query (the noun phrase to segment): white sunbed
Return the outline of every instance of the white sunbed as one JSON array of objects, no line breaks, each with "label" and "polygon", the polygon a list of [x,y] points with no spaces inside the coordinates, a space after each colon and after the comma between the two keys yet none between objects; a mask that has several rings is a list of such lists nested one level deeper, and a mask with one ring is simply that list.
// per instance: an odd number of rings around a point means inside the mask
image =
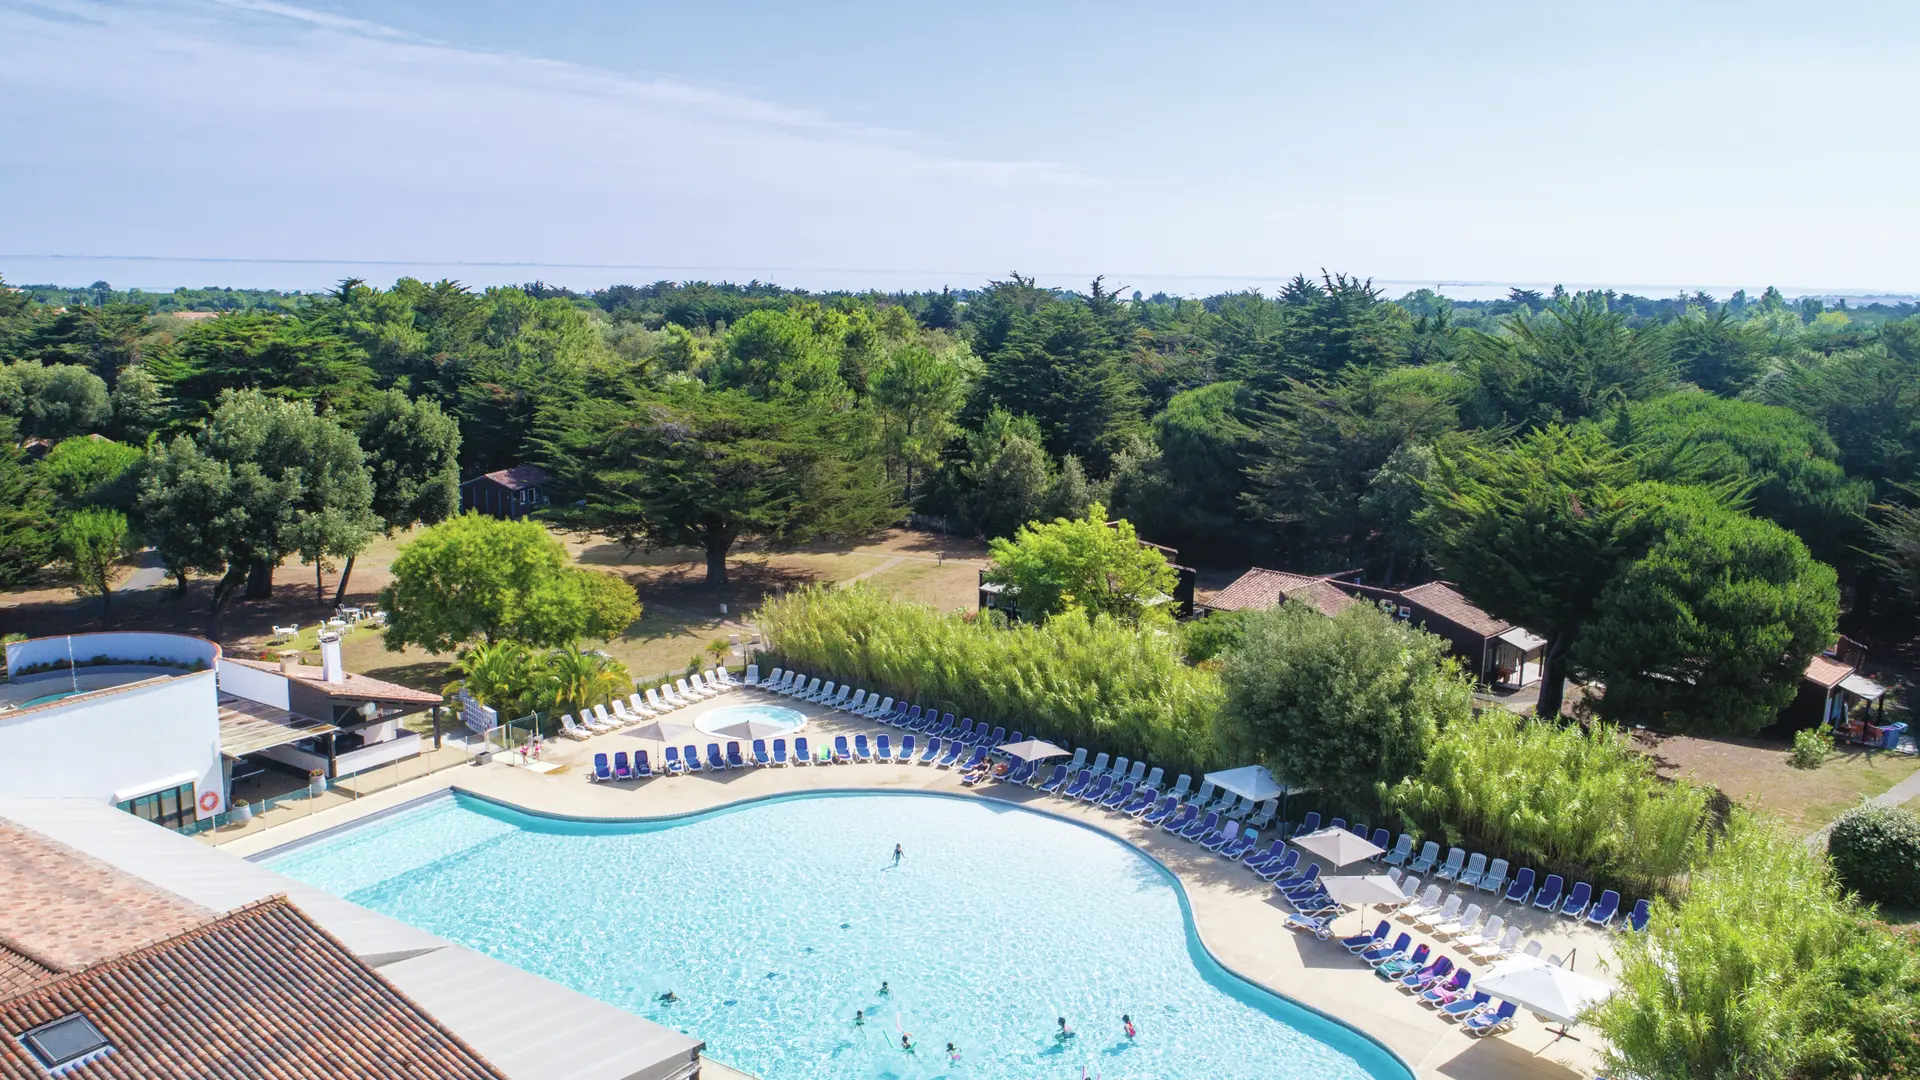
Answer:
[{"label": "white sunbed", "polygon": [[628,699],[629,710],[642,719],[655,717],[658,713],[650,706],[646,704],[639,692],[634,692]]},{"label": "white sunbed", "polygon": [[578,740],[584,740],[592,737],[593,732],[577,724],[571,714],[563,714],[561,719],[562,725],[561,735]]},{"label": "white sunbed", "polygon": [[[745,671],[744,680],[744,684],[750,686],[757,686],[759,683],[759,668],[757,664],[748,664]],[[724,675],[726,669],[722,669]]]},{"label": "white sunbed", "polygon": [[657,714],[663,715],[675,708],[659,692],[658,688],[649,687],[644,691],[646,699],[650,707],[654,709]]},{"label": "white sunbed", "polygon": [[664,683],[658,688],[661,698],[674,708],[681,708],[691,703],[686,697],[677,692],[671,683]]}]

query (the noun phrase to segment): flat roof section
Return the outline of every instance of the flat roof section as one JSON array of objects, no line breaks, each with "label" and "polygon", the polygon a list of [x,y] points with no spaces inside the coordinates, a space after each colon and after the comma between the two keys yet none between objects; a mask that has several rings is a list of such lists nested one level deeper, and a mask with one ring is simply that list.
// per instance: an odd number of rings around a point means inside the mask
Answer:
[{"label": "flat roof section", "polygon": [[337,730],[336,726],[301,714],[228,693],[221,693],[218,698],[221,753],[233,758]]}]

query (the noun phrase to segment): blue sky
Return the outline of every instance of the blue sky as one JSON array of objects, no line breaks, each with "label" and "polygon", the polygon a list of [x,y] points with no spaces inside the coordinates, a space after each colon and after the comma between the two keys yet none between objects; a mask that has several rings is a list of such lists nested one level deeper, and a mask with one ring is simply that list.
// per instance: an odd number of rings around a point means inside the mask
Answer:
[{"label": "blue sky", "polygon": [[1916,42],[1920,4],[1857,5],[1835,12],[1798,4],[823,4],[313,0],[305,5],[264,0],[0,0],[0,273],[12,281],[317,286],[351,271],[380,282],[405,271],[481,283],[538,278],[584,286],[667,277],[756,277],[815,287],[968,285],[1015,270],[1067,285],[1101,272],[1128,286],[1184,292],[1264,285],[1325,266],[1395,282],[1455,280],[1920,292]]}]

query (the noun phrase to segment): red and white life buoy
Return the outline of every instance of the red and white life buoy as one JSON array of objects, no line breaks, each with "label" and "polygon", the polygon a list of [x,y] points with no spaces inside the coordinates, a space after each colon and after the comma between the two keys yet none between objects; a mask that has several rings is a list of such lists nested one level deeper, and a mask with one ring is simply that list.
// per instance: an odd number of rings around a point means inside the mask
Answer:
[{"label": "red and white life buoy", "polygon": [[198,803],[199,809],[204,813],[210,814],[216,811],[220,804],[220,794],[216,791],[206,791],[199,796]]}]

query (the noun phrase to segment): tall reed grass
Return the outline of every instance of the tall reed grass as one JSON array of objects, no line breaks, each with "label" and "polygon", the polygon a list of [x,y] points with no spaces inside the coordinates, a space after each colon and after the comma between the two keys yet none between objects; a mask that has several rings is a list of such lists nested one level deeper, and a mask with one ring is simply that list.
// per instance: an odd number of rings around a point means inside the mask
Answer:
[{"label": "tall reed grass", "polygon": [[1224,695],[1217,675],[1183,664],[1180,637],[1169,629],[1137,628],[1106,617],[1068,611],[1038,625],[999,626],[890,597],[859,583],[843,588],[808,587],[766,602],[758,617],[775,662],[895,697],[1050,738],[1147,761],[1173,770],[1199,771],[1223,765],[1214,722]]},{"label": "tall reed grass", "polygon": [[1708,824],[1709,790],[1657,776],[1652,760],[1629,746],[1617,730],[1602,724],[1586,729],[1534,721],[1495,709],[1443,729],[1419,770],[1382,793],[1387,804],[1428,838],[1507,856],[1544,873],[1559,872],[1575,879],[1637,891],[1669,890],[1702,853]]}]

